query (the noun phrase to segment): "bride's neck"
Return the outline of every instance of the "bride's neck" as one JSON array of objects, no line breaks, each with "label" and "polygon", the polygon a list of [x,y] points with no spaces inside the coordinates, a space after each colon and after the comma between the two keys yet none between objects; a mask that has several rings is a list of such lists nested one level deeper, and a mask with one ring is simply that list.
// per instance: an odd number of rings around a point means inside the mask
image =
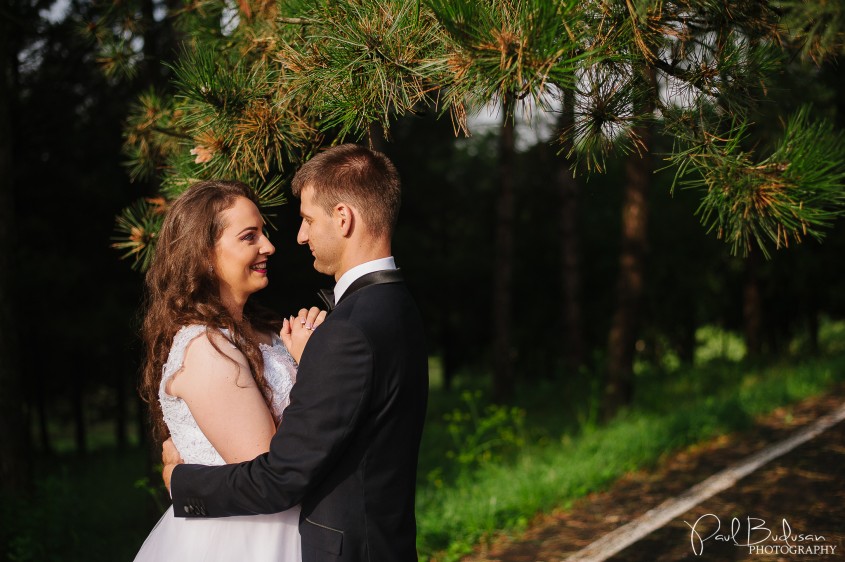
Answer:
[{"label": "bride's neck", "polygon": [[225,295],[221,295],[221,300],[224,306],[235,321],[240,323],[243,319],[243,312],[246,301],[241,302]]}]

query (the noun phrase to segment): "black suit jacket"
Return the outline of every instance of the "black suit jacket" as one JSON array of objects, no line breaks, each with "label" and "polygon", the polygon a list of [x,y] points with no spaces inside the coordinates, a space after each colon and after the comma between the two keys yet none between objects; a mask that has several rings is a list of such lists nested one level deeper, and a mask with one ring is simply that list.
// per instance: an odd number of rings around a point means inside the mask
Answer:
[{"label": "black suit jacket", "polygon": [[358,279],[312,336],[301,359],[296,383],[269,452],[243,464],[222,466],[178,465],[172,475],[171,488],[176,516],[214,517],[279,512],[301,503],[300,530],[304,562],[331,561],[403,562],[416,560],[414,503],[417,462],[428,391],[427,358],[421,319],[417,309],[398,272],[378,272]]}]

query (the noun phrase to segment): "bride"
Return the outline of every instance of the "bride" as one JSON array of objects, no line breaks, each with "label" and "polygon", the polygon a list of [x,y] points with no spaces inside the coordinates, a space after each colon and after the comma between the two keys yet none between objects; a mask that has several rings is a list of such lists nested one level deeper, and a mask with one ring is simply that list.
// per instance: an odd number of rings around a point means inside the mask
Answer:
[{"label": "bride", "polygon": [[[185,462],[216,465],[247,461],[268,450],[277,425],[281,421],[296,375],[296,364],[312,330],[326,317],[315,308],[300,311],[299,318],[280,321],[247,300],[251,294],[267,286],[268,257],[276,251],[263,232],[264,226],[253,190],[236,181],[205,181],[191,186],[169,209],[158,238],[154,259],[146,277],[147,299],[142,333],[146,350],[146,361],[143,369],[142,392],[150,405],[157,438],[163,440],[170,436]],[[136,556],[135,561],[225,561],[234,560],[300,562],[299,506],[278,514],[197,520],[174,517],[172,505],[159,520]]]}]

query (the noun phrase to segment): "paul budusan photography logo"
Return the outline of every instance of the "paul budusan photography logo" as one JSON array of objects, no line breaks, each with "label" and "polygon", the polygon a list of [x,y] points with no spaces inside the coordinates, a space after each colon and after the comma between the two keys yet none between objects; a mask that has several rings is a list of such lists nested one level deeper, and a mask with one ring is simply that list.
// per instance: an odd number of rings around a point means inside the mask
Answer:
[{"label": "paul budusan photography logo", "polygon": [[693,553],[697,556],[703,555],[707,541],[731,543],[741,548],[748,548],[748,555],[798,555],[823,556],[836,554],[837,546],[828,544],[824,535],[794,531],[786,518],[782,519],[781,526],[769,527],[764,519],[747,515],[744,522],[738,517],[731,518],[730,529],[723,528],[720,518],[714,514],[704,514],[693,523],[685,522],[690,528],[690,541]]}]

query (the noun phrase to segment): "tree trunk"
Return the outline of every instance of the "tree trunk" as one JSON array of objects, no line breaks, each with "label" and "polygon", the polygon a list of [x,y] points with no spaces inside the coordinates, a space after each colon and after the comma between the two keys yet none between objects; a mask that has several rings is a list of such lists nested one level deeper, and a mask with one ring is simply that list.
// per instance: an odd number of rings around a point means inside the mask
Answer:
[{"label": "tree trunk", "polygon": [[451,342],[451,338],[454,336],[451,324],[448,320],[444,322],[444,337],[442,357],[442,364],[443,390],[447,392],[452,390],[454,383],[455,371],[456,373],[454,346]]},{"label": "tree trunk", "polygon": [[515,139],[513,108],[513,98],[507,95],[503,101],[503,122],[501,127],[499,143],[499,190],[497,202],[495,259],[493,296],[494,360],[493,385],[493,399],[501,403],[512,397],[514,386],[512,362],[512,292],[514,241]]},{"label": "tree trunk", "polygon": [[680,332],[678,335],[678,351],[679,357],[682,363],[690,365],[694,362],[696,346],[696,334],[697,328],[692,301],[684,307],[682,314],[682,322],[680,326]]},{"label": "tree trunk", "polygon": [[[571,148],[571,141],[563,146],[563,153],[556,161],[557,165],[556,178],[559,194],[561,281],[561,304],[560,313],[563,320],[563,336],[562,347],[565,366],[570,370],[579,368],[584,362],[585,357],[582,324],[581,297],[581,281],[582,277],[578,220],[578,206],[581,187],[571,171],[572,159],[566,156]],[[559,125],[562,131],[570,130],[574,123],[574,92],[570,89],[565,89],[562,112]]]},{"label": "tree trunk", "polygon": [[[441,368],[442,372],[443,390],[448,392],[452,390],[456,369],[456,346],[460,345],[460,335],[455,325],[455,321],[452,314],[444,311],[453,311],[461,295],[456,291],[455,282],[448,274],[443,281],[441,306],[444,313],[439,315],[440,323],[442,358]],[[441,236],[441,256],[447,256],[454,251],[448,237],[444,232]]]},{"label": "tree trunk", "polygon": [[152,429],[150,425],[149,414],[149,410],[147,405],[137,392],[135,393],[136,413],[137,435],[138,444],[143,447],[147,446],[147,444],[153,441],[152,436]]},{"label": "tree trunk", "polygon": [[0,492],[18,495],[27,482],[28,464],[26,413],[18,351],[14,282],[13,276],[16,253],[15,235],[13,149],[12,107],[14,102],[17,64],[17,50],[13,43],[14,25],[8,15],[0,18],[0,390],[0,468]]},{"label": "tree trunk", "polygon": [[808,337],[808,352],[813,356],[818,356],[820,351],[819,346],[819,331],[820,327],[819,316],[819,311],[815,303],[815,299],[813,299],[813,304],[809,309],[806,316]]},{"label": "tree trunk", "polygon": [[141,24],[145,30],[144,35],[143,47],[144,63],[140,77],[143,83],[147,87],[161,85],[161,77],[160,66],[162,62],[159,50],[161,39],[161,29],[159,24],[155,21],[154,14],[155,8],[153,0],[141,0],[140,4],[141,18]]},{"label": "tree trunk", "polygon": [[127,429],[128,423],[127,398],[124,386],[125,373],[124,369],[117,369],[114,374],[115,394],[115,404],[116,408],[115,415],[115,441],[118,452],[122,453],[126,450],[128,443],[128,434]]},{"label": "tree trunk", "polygon": [[743,313],[744,331],[747,354],[747,358],[754,359],[760,357],[762,349],[762,303],[759,274],[759,252],[752,250],[746,258],[746,264],[743,292]]},{"label": "tree trunk", "polygon": [[616,287],[616,308],[613,314],[608,339],[608,354],[607,375],[602,404],[602,418],[606,420],[615,415],[620,408],[630,404],[633,397],[633,362],[638,322],[644,289],[644,263],[647,247],[647,227],[648,213],[647,192],[653,170],[652,158],[648,151],[650,146],[651,134],[649,126],[639,126],[637,133],[643,141],[643,154],[631,153],[625,160],[625,181],[623,199],[621,241],[618,277]]},{"label": "tree trunk", "polygon": [[47,415],[47,407],[44,392],[39,392],[36,388],[34,400],[37,418],[38,443],[43,454],[49,455],[53,453],[52,443],[50,437]]},{"label": "tree trunk", "polygon": [[156,8],[161,9],[161,4],[154,0],[141,0],[140,4],[141,20],[144,30],[144,41],[143,46],[144,66],[139,76],[141,88],[155,87],[158,91],[167,87],[171,72],[164,63],[168,61],[173,61],[176,56],[180,44],[181,34],[172,26],[175,19],[174,14],[183,9],[178,0],[167,0],[163,3],[168,13],[156,22],[155,15]]},{"label": "tree trunk", "polygon": [[[74,424],[74,437],[76,452],[80,455],[85,455],[87,452],[87,426],[85,418],[84,395],[85,397],[85,377],[82,371],[79,371],[75,384],[72,384],[71,389],[72,408]],[[76,364],[84,365],[84,361]]]}]

